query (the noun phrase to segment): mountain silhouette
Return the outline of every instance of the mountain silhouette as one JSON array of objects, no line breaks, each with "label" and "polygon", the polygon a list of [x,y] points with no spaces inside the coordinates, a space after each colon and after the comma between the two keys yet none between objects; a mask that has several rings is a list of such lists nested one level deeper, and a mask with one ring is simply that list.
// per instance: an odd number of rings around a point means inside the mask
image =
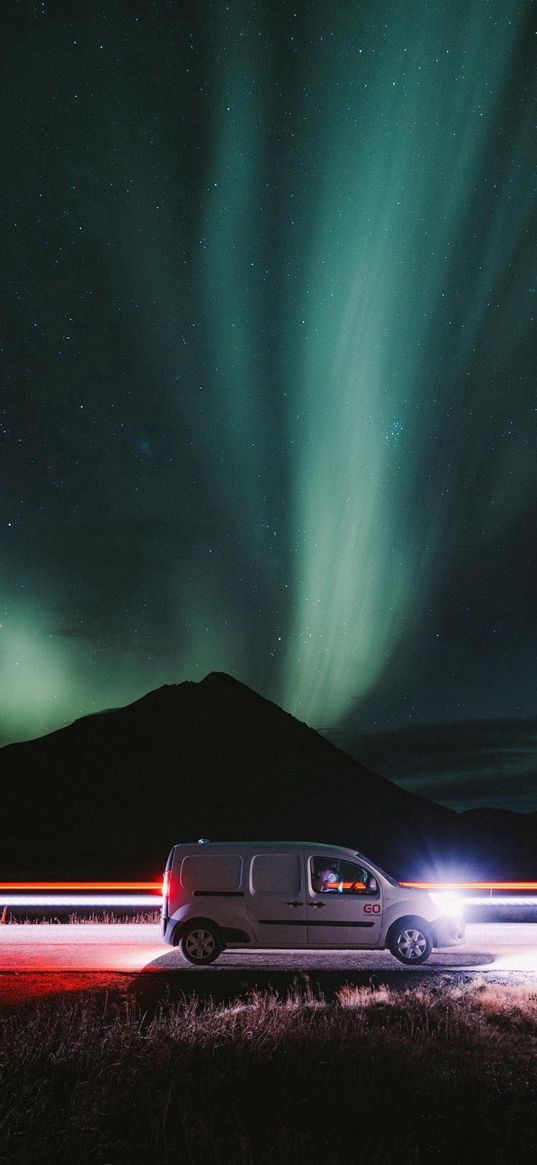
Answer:
[{"label": "mountain silhouette", "polygon": [[320,735],[242,683],[222,673],[212,673],[200,682],[165,686],[120,709],[94,714],[37,740],[10,745],[0,750],[3,828],[0,873],[3,878],[159,877],[171,844],[198,839],[306,839],[352,845],[401,877],[528,876],[535,852],[537,815],[496,814],[492,811],[459,814],[406,791],[357,762]]}]

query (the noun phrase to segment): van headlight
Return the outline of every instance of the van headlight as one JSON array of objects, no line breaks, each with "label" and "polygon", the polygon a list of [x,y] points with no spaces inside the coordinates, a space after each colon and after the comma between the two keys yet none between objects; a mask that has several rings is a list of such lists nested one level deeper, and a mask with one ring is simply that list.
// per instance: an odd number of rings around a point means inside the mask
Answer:
[{"label": "van headlight", "polygon": [[459,919],[463,914],[463,898],[459,895],[450,891],[438,891],[430,894],[431,898],[441,914],[447,918]]}]

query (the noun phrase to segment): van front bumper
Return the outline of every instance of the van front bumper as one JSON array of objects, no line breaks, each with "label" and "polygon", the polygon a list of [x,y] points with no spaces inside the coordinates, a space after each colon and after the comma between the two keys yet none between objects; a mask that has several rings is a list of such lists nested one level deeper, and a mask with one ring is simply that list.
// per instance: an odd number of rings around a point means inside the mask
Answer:
[{"label": "van front bumper", "polygon": [[465,937],[465,921],[463,915],[442,915],[432,923],[436,940],[435,946],[440,947],[453,946],[463,944]]}]

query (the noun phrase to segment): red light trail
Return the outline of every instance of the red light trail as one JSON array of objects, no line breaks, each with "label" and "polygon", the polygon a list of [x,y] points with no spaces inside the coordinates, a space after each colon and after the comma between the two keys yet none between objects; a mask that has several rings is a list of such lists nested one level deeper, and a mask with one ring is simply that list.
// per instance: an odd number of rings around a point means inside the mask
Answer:
[{"label": "red light trail", "polygon": [[482,890],[519,891],[524,890],[537,891],[537,882],[531,881],[516,881],[494,882],[479,881],[457,882],[444,882],[422,881],[418,882],[402,881],[398,885],[410,888],[437,891]]},{"label": "red light trail", "polygon": [[[87,892],[114,891],[151,892],[162,895],[162,880],[153,881],[0,881],[0,891],[18,891],[22,892],[35,891],[48,892],[52,891],[69,892],[76,891]],[[409,888],[437,891],[481,890],[494,891],[537,891],[537,881],[468,881],[454,882],[418,881],[400,881],[399,885]]]},{"label": "red light trail", "polygon": [[161,894],[162,890],[162,880],[156,882],[116,881],[100,881],[96,882],[82,881],[71,882],[41,881],[34,881],[22,882],[18,881],[6,882],[0,882],[0,891],[4,890],[25,892],[36,890],[47,892],[54,890],[68,892],[75,890],[85,891],[123,891],[146,892],[150,891]]}]

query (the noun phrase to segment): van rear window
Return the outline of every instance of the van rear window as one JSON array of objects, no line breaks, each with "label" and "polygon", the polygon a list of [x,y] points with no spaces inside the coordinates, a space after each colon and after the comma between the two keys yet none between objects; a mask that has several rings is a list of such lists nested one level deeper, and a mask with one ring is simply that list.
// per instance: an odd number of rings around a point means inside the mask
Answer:
[{"label": "van rear window", "polygon": [[242,858],[238,855],[229,855],[196,854],[184,857],[181,867],[181,883],[184,888],[190,891],[196,890],[215,891],[236,891],[241,887],[242,873]]},{"label": "van rear window", "polygon": [[301,860],[299,855],[291,853],[283,853],[279,854],[267,854],[255,855],[252,860],[251,873],[251,885],[253,893],[274,893],[295,894],[300,892],[301,884]]}]

